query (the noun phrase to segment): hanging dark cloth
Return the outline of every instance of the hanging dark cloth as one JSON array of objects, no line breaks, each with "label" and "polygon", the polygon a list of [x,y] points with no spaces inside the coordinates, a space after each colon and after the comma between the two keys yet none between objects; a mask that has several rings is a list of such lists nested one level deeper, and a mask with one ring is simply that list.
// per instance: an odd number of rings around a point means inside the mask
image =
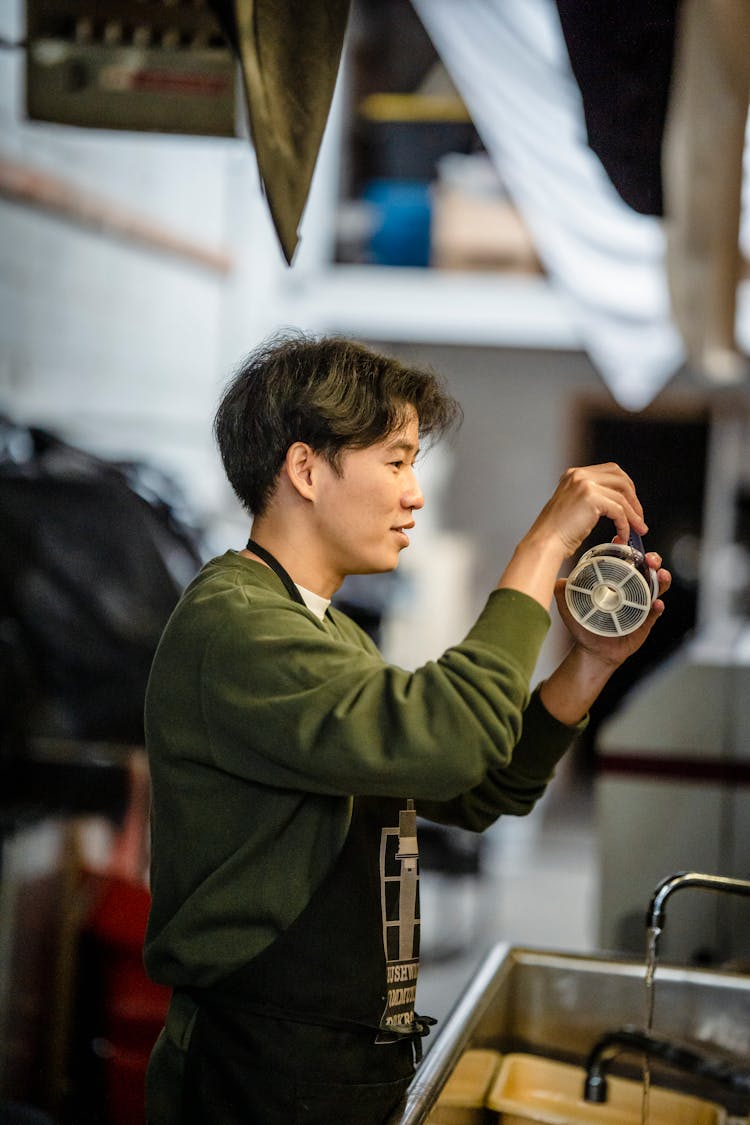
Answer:
[{"label": "hanging dark cloth", "polygon": [[291,263],[298,241],[298,228],[306,202],[335,87],[351,0],[326,0],[325,4],[308,0],[213,0],[213,7],[240,62],[251,134],[263,187],[274,225],[287,262]]},{"label": "hanging dark cloth", "polygon": [[581,93],[589,146],[596,154],[623,201],[641,214],[663,215],[661,154],[669,97],[680,0],[598,0],[594,3],[577,0],[557,0],[557,7],[572,69]]}]

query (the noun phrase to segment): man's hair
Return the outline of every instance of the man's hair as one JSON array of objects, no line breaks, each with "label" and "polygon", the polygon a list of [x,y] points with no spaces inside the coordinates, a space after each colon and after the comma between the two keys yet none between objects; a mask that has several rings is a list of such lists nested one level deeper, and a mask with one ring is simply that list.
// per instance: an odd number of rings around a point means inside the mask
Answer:
[{"label": "man's hair", "polygon": [[337,337],[317,338],[296,334],[273,338],[252,353],[239,366],[223,394],[214,421],[214,430],[227,476],[241,504],[255,516],[263,513],[273,492],[288,449],[296,441],[303,441],[324,457],[338,473],[343,450],[373,446],[405,423],[409,405],[416,410],[421,438],[437,438],[461,422],[461,408],[435,373],[402,363],[348,339]]}]

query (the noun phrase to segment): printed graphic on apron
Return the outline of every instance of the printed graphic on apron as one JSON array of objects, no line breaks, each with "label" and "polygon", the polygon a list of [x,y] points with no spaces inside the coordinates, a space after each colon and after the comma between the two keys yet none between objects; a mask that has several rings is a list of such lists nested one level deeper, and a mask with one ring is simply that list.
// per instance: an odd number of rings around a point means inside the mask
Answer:
[{"label": "printed graphic on apron", "polygon": [[410,1026],[415,1019],[414,1010],[419,964],[419,877],[416,814],[413,801],[408,799],[406,809],[399,811],[399,828],[383,828],[381,832],[380,865],[383,938],[386,962],[386,1006],[380,1026],[403,1027]]}]

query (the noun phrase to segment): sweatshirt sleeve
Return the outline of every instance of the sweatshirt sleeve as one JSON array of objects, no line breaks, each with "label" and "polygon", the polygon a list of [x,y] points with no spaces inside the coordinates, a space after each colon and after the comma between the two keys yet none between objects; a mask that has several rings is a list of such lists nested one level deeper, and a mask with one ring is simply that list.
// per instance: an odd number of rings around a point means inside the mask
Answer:
[{"label": "sweatshirt sleeve", "polygon": [[510,760],[506,765],[490,770],[478,786],[449,802],[419,802],[417,809],[419,815],[427,819],[476,831],[484,831],[502,814],[521,816],[528,814],[544,793],[553,776],[556,765],[587,726],[588,716],[572,728],[562,723],[548,712],[541,701],[537,687],[523,715],[523,732]]},{"label": "sweatshirt sleeve", "polygon": [[242,613],[234,612],[216,621],[201,664],[201,707],[213,766],[266,785],[323,793],[385,796],[403,792],[425,800],[448,801],[480,786],[488,774],[499,777],[511,765],[529,695],[529,682],[550,617],[534,600],[513,590],[495,590],[467,638],[415,672],[395,668],[330,623],[317,622],[303,609],[285,600],[282,607],[248,601]]}]

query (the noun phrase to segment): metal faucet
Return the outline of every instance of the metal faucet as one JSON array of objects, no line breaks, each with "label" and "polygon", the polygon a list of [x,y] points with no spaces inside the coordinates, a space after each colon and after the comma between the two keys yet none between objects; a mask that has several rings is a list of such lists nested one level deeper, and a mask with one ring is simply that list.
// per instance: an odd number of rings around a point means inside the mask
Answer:
[{"label": "metal faucet", "polygon": [[750,896],[750,881],[691,872],[678,872],[663,879],[657,886],[651,899],[646,918],[647,927],[654,929],[662,929],[665,919],[664,912],[666,901],[672,893],[684,887],[696,887],[721,892]]},{"label": "metal faucet", "polygon": [[602,1035],[590,1052],[585,1065],[586,1073],[583,1095],[585,1102],[604,1103],[607,1099],[607,1087],[606,1070],[615,1057],[623,1051],[637,1052],[657,1058],[679,1070],[717,1082],[736,1093],[750,1095],[750,1070],[742,1069],[732,1061],[726,1058],[705,1053],[694,1046],[672,1040],[660,1035],[628,1025]]}]

